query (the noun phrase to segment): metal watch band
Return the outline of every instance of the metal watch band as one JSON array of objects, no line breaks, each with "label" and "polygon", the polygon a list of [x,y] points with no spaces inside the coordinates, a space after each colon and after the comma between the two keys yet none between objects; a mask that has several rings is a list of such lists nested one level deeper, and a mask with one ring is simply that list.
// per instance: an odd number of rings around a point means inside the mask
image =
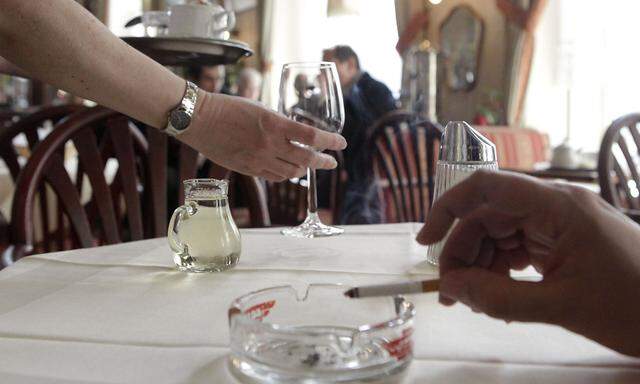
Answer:
[{"label": "metal watch band", "polygon": [[[197,100],[197,95],[198,87],[193,83],[189,81],[186,81],[186,89],[180,104],[169,113],[167,125],[164,131],[171,136],[175,136],[183,132],[187,129],[191,122]],[[182,114],[186,115],[188,122],[186,126],[180,127],[173,127],[171,115],[176,112],[180,112]]]}]

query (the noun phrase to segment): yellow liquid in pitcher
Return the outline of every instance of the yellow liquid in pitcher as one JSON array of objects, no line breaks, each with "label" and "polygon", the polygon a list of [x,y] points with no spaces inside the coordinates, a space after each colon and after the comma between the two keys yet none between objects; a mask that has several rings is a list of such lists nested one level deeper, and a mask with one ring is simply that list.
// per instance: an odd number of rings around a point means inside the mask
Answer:
[{"label": "yellow liquid in pitcher", "polygon": [[185,204],[195,204],[197,211],[187,219],[180,223],[179,236],[181,242],[186,245],[187,249],[186,255],[174,257],[176,263],[180,269],[196,272],[217,271],[225,270],[236,265],[239,259],[241,251],[241,244],[239,231],[233,222],[226,197],[213,197],[208,199],[186,199]]}]

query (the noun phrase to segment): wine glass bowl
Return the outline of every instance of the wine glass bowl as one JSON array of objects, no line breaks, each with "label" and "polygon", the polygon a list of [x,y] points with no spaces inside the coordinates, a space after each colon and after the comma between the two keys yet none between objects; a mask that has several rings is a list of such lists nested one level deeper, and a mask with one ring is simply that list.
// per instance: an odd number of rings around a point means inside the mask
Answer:
[{"label": "wine glass bowl", "polygon": [[[291,119],[327,132],[340,133],[343,127],[345,117],[342,93],[337,71],[334,63],[326,62],[310,62],[308,63],[290,63],[283,66],[280,85],[279,104],[279,111]],[[307,216],[303,223],[295,227],[283,229],[282,233],[287,236],[310,238],[337,235],[343,233],[343,229],[326,225],[321,222],[317,210],[317,199],[316,176],[314,169],[307,169],[307,204]],[[297,142],[291,143],[307,147]]]}]

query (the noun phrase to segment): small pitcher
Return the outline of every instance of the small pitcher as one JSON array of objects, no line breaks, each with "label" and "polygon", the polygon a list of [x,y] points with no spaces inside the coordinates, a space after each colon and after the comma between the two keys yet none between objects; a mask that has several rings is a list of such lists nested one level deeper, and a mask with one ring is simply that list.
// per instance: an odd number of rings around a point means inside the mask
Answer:
[{"label": "small pitcher", "polygon": [[174,253],[174,261],[179,270],[189,272],[213,272],[222,271],[233,267],[238,263],[241,251],[240,233],[231,215],[227,196],[228,184],[225,180],[205,179],[191,179],[184,181],[185,195],[185,204],[175,210],[170,221],[168,229],[168,239],[170,247]]}]

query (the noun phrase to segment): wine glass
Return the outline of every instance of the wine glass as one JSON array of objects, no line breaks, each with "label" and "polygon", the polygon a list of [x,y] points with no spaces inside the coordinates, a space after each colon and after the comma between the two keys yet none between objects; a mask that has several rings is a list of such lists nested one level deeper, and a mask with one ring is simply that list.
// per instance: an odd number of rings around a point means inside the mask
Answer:
[{"label": "wine glass", "polygon": [[[337,71],[334,63],[328,62],[309,62],[284,64],[281,77],[279,103],[279,111],[293,120],[307,124],[328,132],[341,133],[344,123],[344,110],[342,93]],[[303,223],[295,227],[283,229],[282,233],[287,236],[310,238],[337,235],[343,233],[343,229],[326,225],[322,223],[318,215],[317,206],[316,174],[315,169],[307,169],[307,216]],[[296,142],[292,144],[304,146]]]}]

